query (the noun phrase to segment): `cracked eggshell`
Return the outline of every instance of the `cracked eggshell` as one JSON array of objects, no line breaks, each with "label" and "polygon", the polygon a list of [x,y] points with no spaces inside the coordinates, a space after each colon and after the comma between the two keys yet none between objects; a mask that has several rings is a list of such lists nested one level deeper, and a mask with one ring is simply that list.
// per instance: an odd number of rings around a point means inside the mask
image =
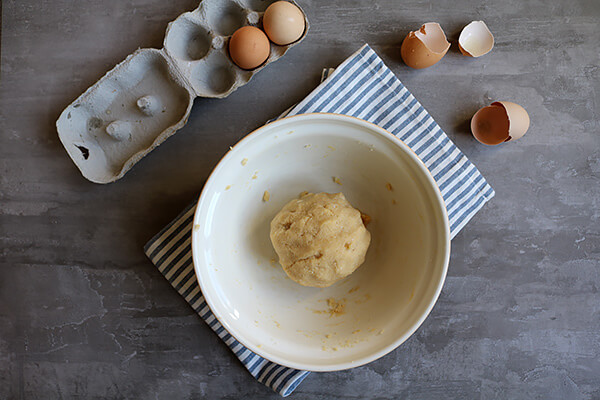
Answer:
[{"label": "cracked eggshell", "polygon": [[530,119],[525,109],[521,106],[512,102],[502,101],[500,102],[495,102],[488,106],[482,108],[475,113],[471,121],[471,130],[474,137],[480,142],[487,145],[494,145],[518,139],[524,135],[528,129],[530,124]]},{"label": "cracked eggshell", "polygon": [[459,37],[458,41],[459,49],[463,55],[473,57],[479,57],[491,51],[494,45],[494,38],[491,32],[483,21],[473,21],[464,27]]},{"label": "cracked eggshell", "polygon": [[450,45],[441,27],[438,23],[431,22],[423,24],[419,30],[410,32],[403,41],[401,48],[401,55],[404,62],[411,68],[420,69],[429,67],[440,61],[447,52],[450,47]]},{"label": "cracked eggshell", "polygon": [[291,45],[279,46],[270,42],[270,55],[262,65],[251,71],[244,70],[235,65],[229,56],[226,45],[233,33],[242,26],[254,25],[260,28],[264,10],[276,0],[203,0],[197,9],[182,14],[167,26],[163,49],[140,49],[116,66],[63,111],[56,123],[59,137],[68,154],[86,179],[96,183],[108,183],[118,180],[138,161],[186,124],[195,97],[223,98],[245,84],[260,70],[283,55],[306,36],[309,26],[306,14],[302,12],[306,28],[301,38]]}]

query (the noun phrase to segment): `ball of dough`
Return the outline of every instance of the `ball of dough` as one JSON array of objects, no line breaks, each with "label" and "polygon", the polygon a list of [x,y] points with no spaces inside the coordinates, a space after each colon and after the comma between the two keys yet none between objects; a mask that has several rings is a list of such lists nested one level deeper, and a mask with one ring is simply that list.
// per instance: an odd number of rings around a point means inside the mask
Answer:
[{"label": "ball of dough", "polygon": [[270,238],[284,270],[290,278],[301,285],[315,287],[327,287],[351,274],[363,263],[370,243],[370,234],[365,227],[361,218],[361,213],[350,204],[342,193],[333,194],[325,193],[306,193],[286,204],[271,222]]}]

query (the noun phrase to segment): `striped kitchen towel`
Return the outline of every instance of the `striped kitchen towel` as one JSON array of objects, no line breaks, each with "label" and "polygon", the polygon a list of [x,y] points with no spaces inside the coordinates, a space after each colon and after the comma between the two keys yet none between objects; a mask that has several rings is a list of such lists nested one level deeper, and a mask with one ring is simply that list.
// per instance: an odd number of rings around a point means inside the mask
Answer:
[{"label": "striped kitchen towel", "polygon": [[[351,115],[374,123],[396,135],[415,151],[433,175],[445,201],[450,222],[451,237],[455,236],[472,217],[495,193],[475,167],[451,141],[422,106],[385,65],[369,46],[365,45],[333,71],[326,70],[323,81],[311,94],[283,115],[292,115],[314,112],[325,112]],[[191,233],[196,203],[193,203],[172,222],[147,243],[144,249],[146,254],[173,286],[230,348],[255,378],[283,396],[288,396],[310,372],[292,369],[270,362],[247,349],[226,331],[212,313],[202,295],[194,273],[191,251]]]}]

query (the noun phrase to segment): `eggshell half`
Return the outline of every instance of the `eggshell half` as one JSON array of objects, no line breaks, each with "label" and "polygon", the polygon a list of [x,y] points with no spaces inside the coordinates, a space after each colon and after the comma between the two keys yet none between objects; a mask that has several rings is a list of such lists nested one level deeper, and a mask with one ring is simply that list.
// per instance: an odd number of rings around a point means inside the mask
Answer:
[{"label": "eggshell half", "polygon": [[495,145],[513,140],[519,139],[525,134],[529,127],[530,121],[529,117],[525,109],[516,103],[503,101],[493,103],[489,106],[482,108],[476,112],[471,121],[471,130],[474,137],[480,142],[487,145]]},{"label": "eggshell half", "polygon": [[458,39],[459,48],[462,54],[471,57],[479,57],[491,51],[494,45],[494,38],[491,32],[483,21],[473,21],[464,27]]},{"label": "eggshell half", "polygon": [[521,106],[513,102],[501,101],[492,103],[492,105],[501,105],[506,111],[509,122],[509,135],[506,141],[516,140],[522,137],[527,131],[530,125],[530,119],[526,110]]},{"label": "eggshell half", "polygon": [[417,69],[427,68],[439,62],[449,49],[450,45],[441,27],[438,23],[431,22],[423,24],[418,31],[413,31],[408,34],[404,40],[401,47],[401,55],[404,62],[410,67]]}]

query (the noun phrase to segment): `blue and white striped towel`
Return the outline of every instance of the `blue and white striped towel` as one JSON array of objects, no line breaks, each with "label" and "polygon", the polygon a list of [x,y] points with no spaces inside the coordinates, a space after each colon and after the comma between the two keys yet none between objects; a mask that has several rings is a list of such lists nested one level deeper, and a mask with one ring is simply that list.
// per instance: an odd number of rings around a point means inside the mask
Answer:
[{"label": "blue and white striped towel", "polygon": [[[292,115],[314,112],[325,112],[351,115],[374,123],[398,136],[421,158],[436,180],[446,204],[450,223],[451,236],[454,237],[482,206],[494,196],[494,192],[476,168],[451,141],[422,106],[385,65],[369,46],[365,45],[343,63],[307,97],[285,114]],[[191,253],[191,233],[195,206],[195,202],[145,245],[145,253],[173,286],[231,349],[253,376],[258,380],[283,396],[289,395],[309,373],[275,364],[251,352],[228,333],[215,318],[203,297],[194,272]]]}]

